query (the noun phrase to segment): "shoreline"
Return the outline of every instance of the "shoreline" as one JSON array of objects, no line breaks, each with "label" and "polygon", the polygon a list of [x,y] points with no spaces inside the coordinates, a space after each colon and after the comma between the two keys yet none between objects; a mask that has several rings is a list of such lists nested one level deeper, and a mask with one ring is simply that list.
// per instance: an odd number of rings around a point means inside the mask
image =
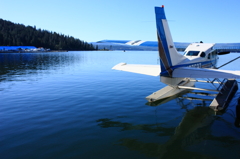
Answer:
[{"label": "shoreline", "polygon": [[68,50],[51,50],[49,51],[0,51],[0,53],[42,53],[55,52],[68,52]]}]

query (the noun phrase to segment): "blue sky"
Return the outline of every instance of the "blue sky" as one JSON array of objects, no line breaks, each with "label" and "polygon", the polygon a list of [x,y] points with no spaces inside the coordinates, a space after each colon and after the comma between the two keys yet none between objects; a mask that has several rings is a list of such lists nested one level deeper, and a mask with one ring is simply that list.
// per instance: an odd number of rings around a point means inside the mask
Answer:
[{"label": "blue sky", "polygon": [[127,40],[141,40],[156,41],[156,31],[154,7],[164,5],[166,16],[168,20],[174,42],[196,42],[200,41],[207,42],[240,42],[240,22],[239,18],[240,14],[240,1],[238,0],[191,0],[40,0],[0,0],[0,18],[25,25],[35,26],[39,28],[75,37],[88,42],[93,42],[106,39]]}]

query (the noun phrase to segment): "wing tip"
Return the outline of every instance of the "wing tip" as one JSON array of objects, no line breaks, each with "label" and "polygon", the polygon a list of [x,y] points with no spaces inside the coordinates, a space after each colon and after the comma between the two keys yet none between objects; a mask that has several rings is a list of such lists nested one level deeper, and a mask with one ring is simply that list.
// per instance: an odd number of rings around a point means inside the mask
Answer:
[{"label": "wing tip", "polygon": [[120,63],[118,64],[113,67],[112,68],[112,69],[117,70],[119,70],[119,66],[120,67],[128,64],[126,63]]}]

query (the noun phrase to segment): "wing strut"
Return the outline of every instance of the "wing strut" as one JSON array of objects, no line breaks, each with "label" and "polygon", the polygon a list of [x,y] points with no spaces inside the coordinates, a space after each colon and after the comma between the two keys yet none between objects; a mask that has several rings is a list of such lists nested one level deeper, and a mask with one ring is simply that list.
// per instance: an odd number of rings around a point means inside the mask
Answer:
[{"label": "wing strut", "polygon": [[239,57],[240,59],[240,56],[236,58],[222,65],[216,68],[218,69],[234,61],[238,59]]}]

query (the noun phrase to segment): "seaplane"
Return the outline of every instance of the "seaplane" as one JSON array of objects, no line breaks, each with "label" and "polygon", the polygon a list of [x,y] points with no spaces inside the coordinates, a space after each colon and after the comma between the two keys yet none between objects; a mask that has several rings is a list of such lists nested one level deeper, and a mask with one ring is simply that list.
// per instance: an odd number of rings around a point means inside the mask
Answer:
[{"label": "seaplane", "polygon": [[[144,65],[134,64],[120,63],[114,66],[112,69],[153,76],[160,76],[160,81],[168,85],[146,97],[149,102],[155,102],[178,94],[186,90],[190,90],[211,91],[217,92],[216,96],[213,100],[210,105],[211,108],[216,111],[225,109],[229,102],[235,94],[238,89],[238,82],[235,80],[240,78],[240,71],[221,70],[220,68],[223,66],[217,67],[218,55],[230,53],[225,51],[214,49],[215,43],[192,43],[188,45],[183,54],[179,53],[175,47],[171,34],[167,19],[165,15],[164,6],[160,7],[155,7],[156,22],[158,43],[158,49],[160,60],[160,65]],[[207,89],[194,87],[196,82],[204,82],[214,84],[218,83],[217,89]],[[224,65],[225,65],[233,61],[237,60],[240,56],[237,58],[232,60]],[[198,80],[200,79],[208,79],[206,80]],[[132,45],[136,45],[135,43]]]}]

